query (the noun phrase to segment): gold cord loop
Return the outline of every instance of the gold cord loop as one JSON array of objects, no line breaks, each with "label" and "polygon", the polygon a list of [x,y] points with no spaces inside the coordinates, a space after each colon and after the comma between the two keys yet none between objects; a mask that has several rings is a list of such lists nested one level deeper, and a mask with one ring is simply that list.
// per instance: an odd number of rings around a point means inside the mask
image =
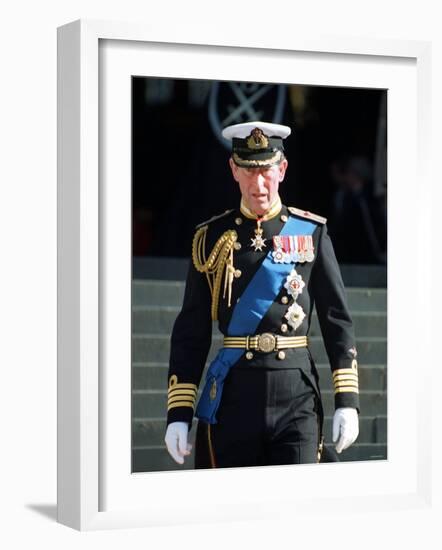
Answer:
[{"label": "gold cord loop", "polygon": [[205,273],[207,278],[212,297],[211,315],[213,320],[217,320],[218,314],[219,297],[221,286],[222,276],[225,268],[225,274],[223,298],[225,298],[227,291],[228,306],[231,306],[232,285],[234,277],[235,269],[233,265],[233,246],[237,239],[237,234],[235,230],[228,230],[218,239],[209,255],[207,259],[205,252],[206,238],[208,226],[206,225],[197,230],[194,237],[192,248],[192,258],[194,266],[198,272]]}]

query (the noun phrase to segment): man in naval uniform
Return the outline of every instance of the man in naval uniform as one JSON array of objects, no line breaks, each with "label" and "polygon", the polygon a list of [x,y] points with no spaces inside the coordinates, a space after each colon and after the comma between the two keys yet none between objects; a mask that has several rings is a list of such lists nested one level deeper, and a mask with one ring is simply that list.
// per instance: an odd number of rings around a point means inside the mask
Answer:
[{"label": "man in naval uniform", "polygon": [[[320,216],[281,204],[278,189],[284,178],[288,163],[284,155],[283,139],[291,133],[287,126],[260,122],[248,122],[223,129],[223,136],[232,141],[231,169],[242,195],[240,208],[226,212],[197,226],[192,247],[192,260],[189,270],[182,309],[173,327],[168,381],[168,414],[165,441],[170,455],[180,465],[191,452],[188,435],[194,415],[199,419],[196,437],[195,468],[314,463],[320,461],[323,414],[317,372],[308,347],[308,336],[312,312],[315,305],[332,373],[335,397],[332,437],[338,454],[357,439],[359,406],[357,361],[352,321],[346,301],[343,283],[324,219]],[[222,346],[209,366],[197,406],[197,392],[211,343],[212,321],[217,321],[224,337]]]}]

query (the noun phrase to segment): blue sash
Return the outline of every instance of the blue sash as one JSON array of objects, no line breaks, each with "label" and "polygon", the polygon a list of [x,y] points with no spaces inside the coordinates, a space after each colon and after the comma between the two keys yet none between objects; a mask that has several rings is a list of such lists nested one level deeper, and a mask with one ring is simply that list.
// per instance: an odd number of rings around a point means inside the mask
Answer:
[{"label": "blue sash", "polygon": [[[227,332],[227,336],[240,336],[253,335],[260,323],[279,293],[283,284],[293,268],[294,264],[274,263],[272,256],[272,250],[270,250],[234,308]],[[194,416],[207,423],[212,424],[217,422],[215,415],[220,403],[224,381],[230,369],[241,357],[245,353],[244,349],[221,348],[209,367],[206,376],[205,384]],[[317,225],[305,220],[290,217],[281,230],[280,235],[312,235]]]}]

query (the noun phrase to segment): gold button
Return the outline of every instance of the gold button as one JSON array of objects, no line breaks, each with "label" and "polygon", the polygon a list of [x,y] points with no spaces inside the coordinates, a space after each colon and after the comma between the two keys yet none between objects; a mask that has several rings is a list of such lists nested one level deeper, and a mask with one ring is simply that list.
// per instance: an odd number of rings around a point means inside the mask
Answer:
[{"label": "gold button", "polygon": [[235,250],[240,250],[242,245],[241,244],[240,242],[235,242],[234,245]]},{"label": "gold button", "polygon": [[281,219],[282,222],[287,222],[288,218],[286,215],[281,215],[280,219]]},{"label": "gold button", "polygon": [[287,304],[289,300],[287,296],[283,296],[281,299],[282,304]]},{"label": "gold button", "polygon": [[287,332],[288,328],[288,325],[284,323],[284,324],[281,325],[281,330],[283,333]]},{"label": "gold button", "polygon": [[242,273],[241,271],[242,270],[236,269],[234,273],[234,276],[237,278],[241,277]]},{"label": "gold button", "polygon": [[235,223],[238,225],[241,225],[243,220],[241,219],[243,218],[238,217],[235,219]]},{"label": "gold button", "polygon": [[280,350],[282,351],[279,351],[277,357],[281,360],[285,359],[286,355],[284,351]]},{"label": "gold button", "polygon": [[246,357],[249,361],[250,360],[253,358],[253,353],[249,351],[249,352],[246,353]]}]

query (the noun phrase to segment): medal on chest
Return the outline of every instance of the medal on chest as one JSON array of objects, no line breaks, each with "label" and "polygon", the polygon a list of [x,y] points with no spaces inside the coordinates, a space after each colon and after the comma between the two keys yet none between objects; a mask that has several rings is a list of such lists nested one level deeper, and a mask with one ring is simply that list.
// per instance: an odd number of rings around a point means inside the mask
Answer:
[{"label": "medal on chest", "polygon": [[267,246],[264,242],[268,239],[263,238],[263,230],[261,227],[261,219],[257,218],[257,228],[254,230],[255,236],[254,238],[251,238],[251,245],[254,249],[255,253],[257,251],[262,251],[263,247],[265,248]]}]

